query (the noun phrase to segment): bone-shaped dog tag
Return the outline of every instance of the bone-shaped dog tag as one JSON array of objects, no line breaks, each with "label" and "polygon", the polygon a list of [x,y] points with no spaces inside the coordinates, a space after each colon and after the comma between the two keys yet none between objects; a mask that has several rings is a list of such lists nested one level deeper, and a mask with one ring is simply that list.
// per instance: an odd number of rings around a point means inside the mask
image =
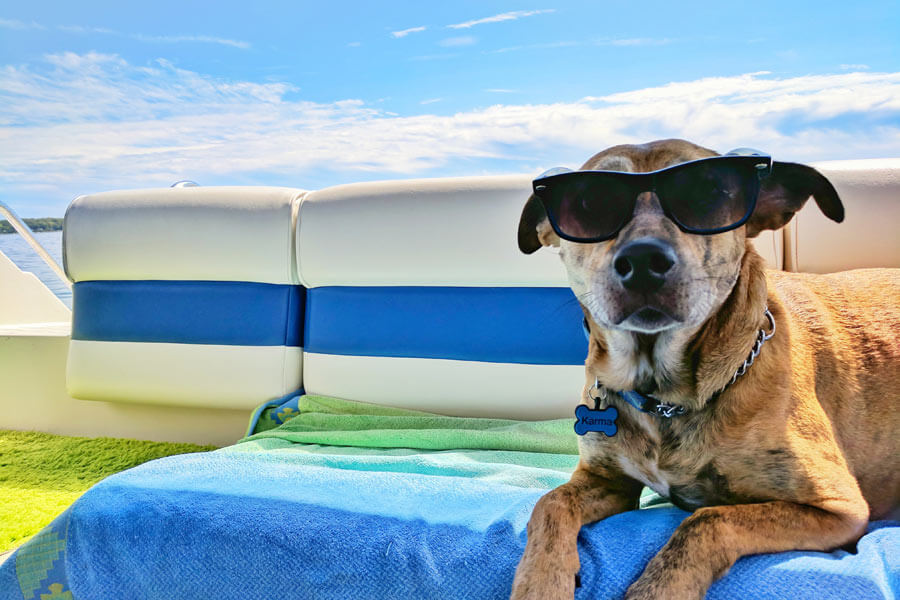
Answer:
[{"label": "bone-shaped dog tag", "polygon": [[602,410],[593,410],[585,405],[579,405],[575,411],[576,422],[574,428],[576,434],[582,436],[589,432],[602,432],[608,437],[614,436],[617,431],[616,419],[618,415],[617,409],[611,406]]}]

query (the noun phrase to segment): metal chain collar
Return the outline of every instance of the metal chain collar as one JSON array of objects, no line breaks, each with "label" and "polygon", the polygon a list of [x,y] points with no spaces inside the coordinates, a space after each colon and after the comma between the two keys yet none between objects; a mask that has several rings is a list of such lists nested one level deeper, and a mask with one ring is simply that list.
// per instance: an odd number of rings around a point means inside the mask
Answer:
[{"label": "metal chain collar", "polygon": [[771,327],[771,333],[766,333],[765,329],[760,329],[750,353],[741,366],[737,370],[731,380],[717,393],[720,393],[735,382],[740,376],[744,375],[749,368],[758,356],[764,342],[774,336],[776,329],[776,324],[773,316],[767,306],[764,313],[768,320]]}]

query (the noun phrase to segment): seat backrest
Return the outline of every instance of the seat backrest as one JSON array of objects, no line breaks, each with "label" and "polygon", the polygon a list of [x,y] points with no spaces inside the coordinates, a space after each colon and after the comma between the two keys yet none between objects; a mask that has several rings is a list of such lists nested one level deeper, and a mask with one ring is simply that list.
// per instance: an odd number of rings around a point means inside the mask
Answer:
[{"label": "seat backrest", "polygon": [[845,207],[845,219],[841,224],[830,221],[811,203],[798,213],[787,227],[785,255],[787,270],[822,273],[869,267],[900,267],[900,159],[869,159],[861,160],[824,162],[814,165],[832,182]]},{"label": "seat backrest", "polygon": [[[446,414],[534,419],[568,416],[582,388],[587,344],[581,328],[582,312],[567,282],[563,266],[551,248],[526,257],[519,252],[516,240],[519,216],[530,191],[530,176],[512,176],[393,181],[339,186],[309,193],[302,201],[298,223],[297,263],[301,282],[308,288],[304,351],[304,386],[307,392]],[[774,262],[781,236],[768,231],[755,243]]]},{"label": "seat backrest", "polygon": [[112,192],[79,197],[70,206],[65,217],[64,256],[67,273],[73,281],[73,327],[67,367],[67,385],[70,395],[81,399],[227,408],[250,408],[300,388],[302,365],[302,320],[305,294],[296,277],[294,243],[296,212],[303,191],[284,188],[190,187]]}]

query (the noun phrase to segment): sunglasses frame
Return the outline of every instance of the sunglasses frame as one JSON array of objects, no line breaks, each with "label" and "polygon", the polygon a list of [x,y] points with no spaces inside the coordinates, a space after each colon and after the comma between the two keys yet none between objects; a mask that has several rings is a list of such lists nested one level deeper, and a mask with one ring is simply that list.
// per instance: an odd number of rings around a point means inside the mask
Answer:
[{"label": "sunglasses frame", "polygon": [[[772,172],[772,157],[754,150],[752,154],[729,154],[699,159],[678,164],[654,171],[641,173],[597,170],[569,171],[559,172],[559,168],[548,171],[548,175],[541,176],[533,180],[533,192],[543,206],[555,233],[563,239],[578,243],[595,243],[613,239],[634,216],[634,208],[638,194],[650,191],[656,194],[664,214],[684,232],[699,235],[712,235],[733,230],[745,224],[755,209],[759,193],[759,182]],[[732,162],[744,163],[756,170],[757,178],[757,187],[752,199],[748,203],[746,214],[736,223],[718,228],[706,229],[691,228],[680,222],[673,213],[666,198],[660,197],[656,189],[657,178],[662,175],[666,175],[674,171],[694,166],[700,163],[724,160]],[[553,213],[542,196],[548,189],[548,184],[556,180],[583,174],[612,174],[633,181],[632,189],[636,190],[642,180],[647,182],[632,198],[628,217],[621,222],[610,235],[584,238],[569,235],[561,230]]]}]

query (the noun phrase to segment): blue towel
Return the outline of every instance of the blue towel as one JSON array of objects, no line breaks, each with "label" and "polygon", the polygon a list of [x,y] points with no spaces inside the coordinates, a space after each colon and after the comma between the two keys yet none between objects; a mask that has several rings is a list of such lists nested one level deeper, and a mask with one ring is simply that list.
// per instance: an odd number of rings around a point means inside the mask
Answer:
[{"label": "blue towel", "polygon": [[[359,449],[269,442],[252,442],[216,452],[161,459],[111,477],[95,486],[0,568],[0,599],[39,600],[70,592],[75,600],[103,599],[392,598],[434,598],[463,599],[507,597],[515,568],[525,544],[525,525],[535,502],[546,490],[566,480],[576,457],[509,451],[501,463],[496,452],[476,450],[427,452],[393,448],[358,455]],[[756,598],[839,599],[894,598],[900,590],[900,523],[872,523],[855,553],[791,552],[742,558],[709,592],[708,599]],[[617,515],[583,529],[579,539],[582,585],[575,598],[619,598],[687,514],[673,507],[657,507]]]}]

